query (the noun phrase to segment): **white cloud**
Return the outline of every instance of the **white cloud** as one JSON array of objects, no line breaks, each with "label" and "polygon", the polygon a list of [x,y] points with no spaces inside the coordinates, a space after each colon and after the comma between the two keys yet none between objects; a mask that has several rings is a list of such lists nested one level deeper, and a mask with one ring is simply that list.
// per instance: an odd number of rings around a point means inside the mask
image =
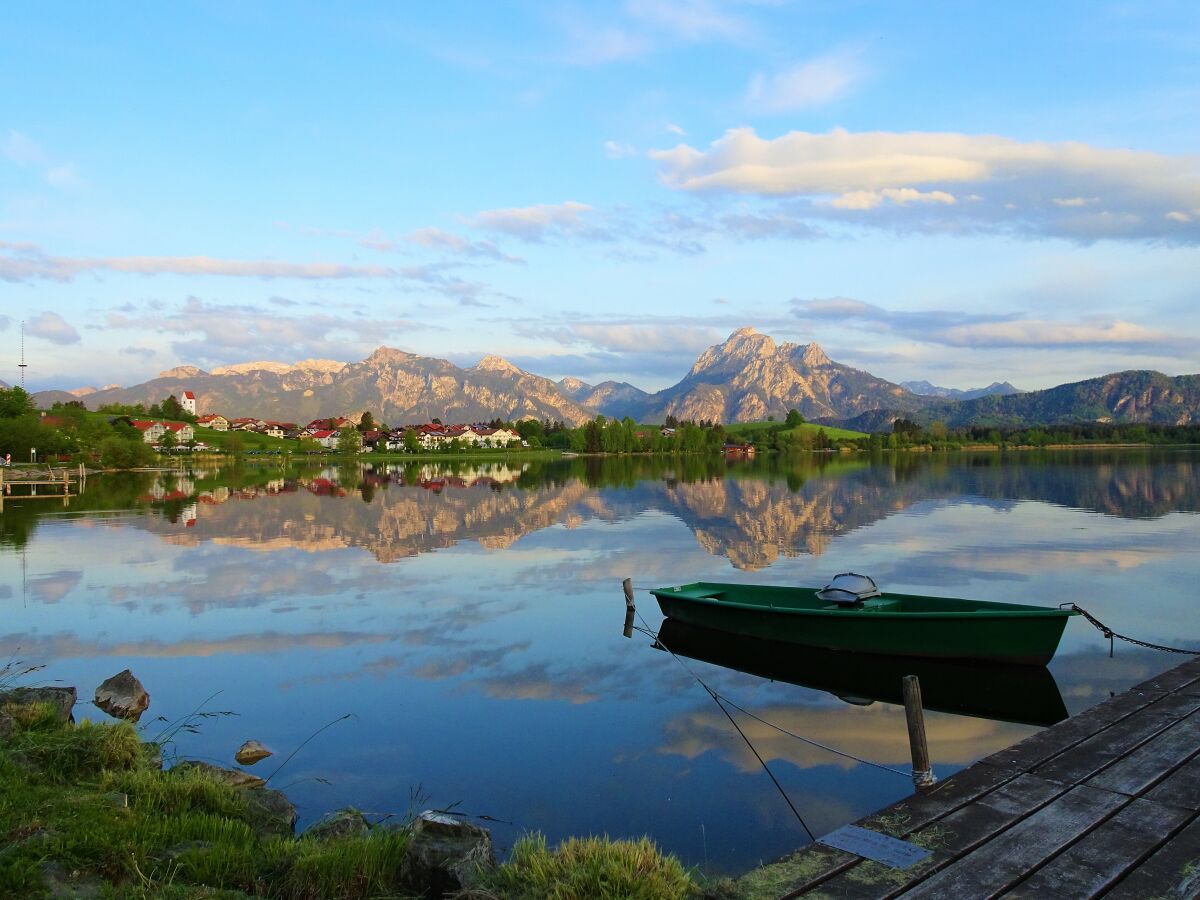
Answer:
[{"label": "white cloud", "polygon": [[743,41],[752,31],[746,20],[722,11],[718,4],[705,0],[628,0],[626,7],[628,14],[646,24],[687,42],[698,42],[714,40]]},{"label": "white cloud", "polygon": [[631,157],[637,155],[637,151],[635,147],[630,144],[607,140],[603,145],[606,156],[611,159],[619,159]]},{"label": "white cloud", "polygon": [[569,64],[586,66],[626,60],[641,56],[652,49],[653,43],[646,37],[618,27],[594,26],[577,23],[568,28],[568,40],[570,47],[564,59]]},{"label": "white cloud", "polygon": [[406,241],[427,249],[444,251],[463,256],[488,258],[500,261],[524,264],[524,259],[503,253],[493,242],[485,240],[473,241],[461,236],[433,227],[426,227],[411,232],[405,236]]},{"label": "white cloud", "polygon": [[590,221],[595,208],[572,200],[560,203],[483,211],[468,219],[468,223],[488,231],[505,233],[527,242],[538,243],[552,236],[580,236],[598,239],[609,239],[607,233]]},{"label": "white cloud", "polygon": [[858,48],[843,48],[772,73],[757,73],[752,78],[746,91],[746,101],[752,108],[768,112],[789,112],[823,105],[843,97],[866,76],[867,71]]},{"label": "white cloud", "polygon": [[109,329],[143,331],[172,336],[170,348],[175,357],[205,365],[243,362],[249,358],[301,359],[311,357],[361,358],[365,353],[392,337],[408,333],[421,326],[412,321],[391,317],[377,318],[341,317],[324,312],[300,315],[272,313],[252,306],[212,303],[190,296],[180,307],[131,315],[114,311],[107,313],[106,324]]},{"label": "white cloud", "polygon": [[17,165],[24,167],[40,166],[47,163],[47,155],[40,145],[23,133],[13,130],[9,130],[1,147],[5,157]]},{"label": "white cloud", "polygon": [[667,123],[665,126],[665,130],[670,133],[680,136],[686,136],[687,132],[680,126],[674,123]]},{"label": "white cloud", "polygon": [[606,351],[643,353],[652,352],[696,352],[707,348],[721,339],[721,333],[712,327],[702,326],[679,325],[664,321],[652,324],[616,323],[585,323],[571,324],[552,329],[549,335],[566,344],[578,343],[587,344]]},{"label": "white cloud", "polygon": [[[924,132],[849,132],[839,129],[824,134],[791,132],[774,139],[761,139],[750,127],[731,130],[703,151],[681,143],[673,149],[651,151],[666,185],[685,192],[733,193],[792,199],[794,215],[839,218],[855,224],[878,224],[897,229],[907,225],[942,230],[1000,229],[1027,235],[1057,236],[1084,241],[1106,238],[1155,239],[1200,243],[1200,225],[1169,213],[1200,206],[1200,161],[1196,157],[1100,148],[1081,143],[1024,142],[998,136]],[[976,198],[969,203],[951,202],[961,193]]]},{"label": "white cloud", "polygon": [[852,328],[874,334],[895,334],[921,343],[964,348],[1073,348],[1104,347],[1135,351],[1162,352],[1194,345],[1195,338],[1180,334],[1170,334],[1118,319],[1090,319],[1072,322],[1024,318],[1015,313],[991,312],[972,313],[959,310],[891,310],[853,298],[834,297],[792,301],[793,312],[799,319]]},{"label": "white cloud", "polygon": [[922,192],[912,188],[888,188],[881,191],[854,191],[845,193],[830,201],[830,205],[839,209],[864,210],[876,208],[886,200],[896,205],[902,206],[912,203],[931,203],[954,204],[958,201],[953,195],[943,191]]},{"label": "white cloud", "polygon": [[1178,337],[1121,320],[1103,322],[1069,323],[1040,320],[983,323],[947,328],[938,335],[940,342],[953,346],[972,347],[1023,347],[1108,346],[1161,347],[1174,343]]},{"label": "white cloud", "polygon": [[61,190],[73,190],[82,186],[83,181],[76,166],[72,162],[50,168],[45,175],[46,182],[52,186]]},{"label": "white cloud", "polygon": [[72,326],[60,315],[52,311],[46,311],[25,322],[25,335],[38,338],[60,345],[66,345],[79,343],[81,339],[77,330]]}]

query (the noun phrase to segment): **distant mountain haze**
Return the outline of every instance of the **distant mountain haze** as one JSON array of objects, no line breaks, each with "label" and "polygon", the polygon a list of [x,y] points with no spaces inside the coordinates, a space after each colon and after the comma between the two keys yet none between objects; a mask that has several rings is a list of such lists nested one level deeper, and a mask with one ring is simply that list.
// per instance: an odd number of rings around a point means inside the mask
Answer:
[{"label": "distant mountain haze", "polygon": [[556,381],[524,371],[501,357],[488,355],[467,369],[445,360],[382,347],[359,363],[314,359],[293,363],[262,361],[223,366],[206,372],[193,366],[178,366],[139,386],[40,392],[33,397],[39,406],[80,399],[91,409],[113,402],[152,404],[189,389],[196,393],[200,411],[298,422],[369,409],[377,419],[396,426],[439,418],[446,422],[535,417],[578,425],[598,414],[659,423],[669,415],[682,419],[740,422],[783,417],[796,408],[806,419],[867,430],[887,430],[897,416],[923,423],[942,421],[951,426],[982,424],[1013,427],[1086,421],[1189,423],[1200,421],[1200,375],[1172,377],[1145,371],[1122,372],[1046,390],[1023,393],[1005,381],[965,392],[920,381],[896,384],[830,359],[818,344],[780,343],[752,328],[742,328],[703,352],[679,383],[652,394],[625,382],[607,381],[594,385],[570,376]]},{"label": "distant mountain haze", "polygon": [[1023,392],[1008,382],[994,382],[986,387],[963,390],[932,385],[928,380],[900,382],[900,386],[913,393],[924,396],[931,396],[959,400],[964,400],[993,395],[1009,395]]}]

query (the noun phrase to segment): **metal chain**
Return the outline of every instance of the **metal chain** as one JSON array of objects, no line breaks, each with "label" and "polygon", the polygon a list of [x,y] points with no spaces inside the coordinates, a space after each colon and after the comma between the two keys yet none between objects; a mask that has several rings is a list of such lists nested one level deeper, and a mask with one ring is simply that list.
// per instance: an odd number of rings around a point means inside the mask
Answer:
[{"label": "metal chain", "polygon": [[1102,632],[1105,637],[1111,640],[1116,638],[1132,644],[1150,649],[1189,655],[1200,655],[1200,650],[1192,649],[1186,649],[1151,643],[1127,636],[1116,632],[1095,617],[1086,610],[1074,603],[1060,604],[1060,609],[1069,608],[1081,615]]}]

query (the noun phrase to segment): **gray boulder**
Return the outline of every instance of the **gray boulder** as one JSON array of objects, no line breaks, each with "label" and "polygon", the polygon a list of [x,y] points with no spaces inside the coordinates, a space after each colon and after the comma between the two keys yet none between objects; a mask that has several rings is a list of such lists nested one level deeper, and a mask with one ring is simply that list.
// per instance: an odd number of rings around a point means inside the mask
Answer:
[{"label": "gray boulder", "polygon": [[294,836],[297,817],[296,808],[281,791],[262,788],[243,788],[238,790],[247,803],[250,825],[260,839],[273,836],[290,837]]},{"label": "gray boulder", "polygon": [[322,840],[361,836],[366,834],[370,827],[368,822],[359,810],[352,808],[346,808],[332,812],[308,828],[304,833],[304,837]]},{"label": "gray boulder", "polygon": [[400,866],[400,879],[406,887],[429,897],[439,897],[471,888],[480,869],[495,867],[495,857],[490,833],[487,829],[442,813],[424,811],[413,821],[412,834]]},{"label": "gray boulder", "polygon": [[137,722],[150,703],[150,697],[139,680],[127,669],[107,679],[96,689],[94,701],[96,706],[115,717]]},{"label": "gray boulder", "polygon": [[0,693],[0,709],[11,716],[21,707],[43,704],[52,707],[57,718],[64,724],[74,721],[72,712],[77,700],[77,693],[75,687],[19,687]]}]

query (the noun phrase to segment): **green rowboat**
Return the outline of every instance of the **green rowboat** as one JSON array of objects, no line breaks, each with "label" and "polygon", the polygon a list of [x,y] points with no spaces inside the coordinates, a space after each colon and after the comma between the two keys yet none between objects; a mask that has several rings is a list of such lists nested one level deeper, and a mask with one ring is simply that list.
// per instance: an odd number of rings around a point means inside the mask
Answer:
[{"label": "green rowboat", "polygon": [[651,590],[665,616],[687,624],[748,636],[806,646],[863,653],[944,659],[983,660],[1044,666],[1053,657],[1072,610],[1050,609],[1031,605],[861,591],[856,598],[852,592],[831,587],[825,589],[701,582]]}]

